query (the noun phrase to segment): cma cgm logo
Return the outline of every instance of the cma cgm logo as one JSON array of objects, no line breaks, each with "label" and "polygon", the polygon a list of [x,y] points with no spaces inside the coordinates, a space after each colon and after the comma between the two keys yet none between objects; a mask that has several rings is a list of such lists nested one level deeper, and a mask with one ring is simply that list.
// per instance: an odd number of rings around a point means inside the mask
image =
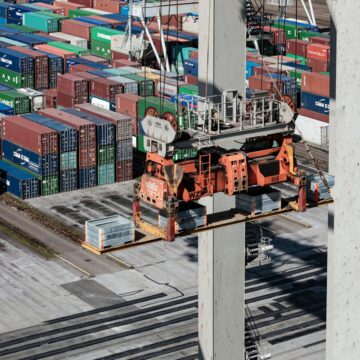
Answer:
[{"label": "cma cgm logo", "polygon": [[320,100],[315,102],[315,104],[318,108],[319,107],[323,108],[329,111],[330,106],[325,101],[325,99],[320,99]]},{"label": "cma cgm logo", "polygon": [[0,60],[1,62],[11,65],[14,63],[9,59],[1,57]]},{"label": "cma cgm logo", "polygon": [[146,189],[153,192],[158,192],[159,189],[157,184],[153,182],[146,182],[145,185]]},{"label": "cma cgm logo", "polygon": [[20,160],[21,160],[22,164],[27,163],[29,163],[29,157],[26,156],[21,153],[21,150],[17,150],[19,151],[14,151],[13,154],[14,158],[16,158]]}]

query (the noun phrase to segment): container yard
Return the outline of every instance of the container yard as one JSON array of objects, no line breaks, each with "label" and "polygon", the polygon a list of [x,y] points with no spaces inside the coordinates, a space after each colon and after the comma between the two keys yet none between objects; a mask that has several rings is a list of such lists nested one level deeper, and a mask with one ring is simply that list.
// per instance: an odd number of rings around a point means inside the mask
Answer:
[{"label": "container yard", "polygon": [[236,360],[359,359],[360,351],[358,335],[357,296],[358,244],[355,215],[359,213],[356,198],[350,198],[359,161],[356,149],[360,135],[354,123],[358,112],[358,51],[346,30],[354,34],[360,28],[354,18],[359,11],[353,0],[346,0],[346,9],[333,0],[242,0],[237,2],[196,0],[6,0],[0,4],[0,266],[4,294],[0,298],[0,357],[4,359],[170,359]]}]

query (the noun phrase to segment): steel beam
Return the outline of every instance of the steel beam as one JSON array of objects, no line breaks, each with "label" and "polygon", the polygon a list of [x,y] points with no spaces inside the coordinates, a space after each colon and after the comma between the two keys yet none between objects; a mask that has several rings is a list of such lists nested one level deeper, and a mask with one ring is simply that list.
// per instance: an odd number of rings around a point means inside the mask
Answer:
[{"label": "steel beam", "polygon": [[356,39],[354,35],[360,31],[360,2],[356,0],[327,0],[336,33],[332,31],[331,80],[334,85],[331,89],[330,120],[330,171],[335,177],[335,186],[333,190],[334,205],[329,210],[327,304],[326,360],[360,359],[360,314],[359,310],[360,296],[360,237],[359,228],[360,206],[357,183],[360,176],[360,129],[358,122],[360,111],[360,87],[360,78],[359,65],[356,60],[360,58],[360,47],[356,45]]}]

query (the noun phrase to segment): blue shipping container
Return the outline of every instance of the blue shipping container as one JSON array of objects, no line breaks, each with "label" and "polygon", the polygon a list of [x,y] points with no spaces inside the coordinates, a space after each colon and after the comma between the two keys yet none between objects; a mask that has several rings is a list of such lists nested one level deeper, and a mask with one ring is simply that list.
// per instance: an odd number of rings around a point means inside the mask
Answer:
[{"label": "blue shipping container", "polygon": [[184,61],[184,70],[185,74],[187,74],[198,77],[198,60],[196,59],[189,59]]},{"label": "blue shipping container", "polygon": [[279,81],[282,81],[284,85],[284,94],[292,97],[294,102],[294,104],[296,104],[297,94],[297,85],[296,78],[292,78],[284,75],[272,73],[270,74],[265,74],[265,76],[270,77]]},{"label": "blue shipping container", "polygon": [[16,51],[6,48],[0,48],[0,66],[7,68],[13,71],[28,74],[34,74],[34,59],[28,55],[20,53]]},{"label": "blue shipping container", "polygon": [[254,67],[259,66],[261,65],[259,64],[254,62],[248,61],[246,61],[246,79],[250,79],[248,78],[254,75]]},{"label": "blue shipping container", "polygon": [[35,113],[29,114],[22,114],[21,116],[36,123],[43,125],[58,132],[59,133],[60,153],[73,151],[77,151],[78,145],[77,135],[77,130],[74,128],[64,124],[60,122],[40,115]]},{"label": "blue shipping container", "polygon": [[197,103],[198,97],[193,95],[185,94],[179,94],[177,95],[173,95],[170,100],[172,101],[170,102],[176,103],[180,102],[183,107],[187,108],[188,106],[193,109],[196,109],[197,107]]},{"label": "blue shipping container", "polygon": [[78,174],[77,169],[72,169],[70,170],[66,170],[61,172],[60,175],[60,192],[72,191],[78,189]]},{"label": "blue shipping container", "polygon": [[4,3],[0,3],[0,16],[1,18],[5,18],[6,20],[7,16],[7,10],[11,5],[12,4]]},{"label": "blue shipping container", "polygon": [[10,115],[8,116],[14,115],[14,109],[11,107],[2,103],[0,103],[0,112],[1,114]]},{"label": "blue shipping container", "polygon": [[321,113],[327,115],[329,115],[329,109],[330,111],[329,102],[329,98],[313,94],[306,92],[302,92],[301,95],[301,107],[309,110]]},{"label": "blue shipping container", "polygon": [[[17,5],[13,5],[8,8],[7,15],[8,23],[12,23],[21,22],[19,23],[21,26],[23,18],[23,13],[40,11],[39,10],[33,9],[30,8],[25,6],[16,4]],[[17,32],[22,32],[20,31],[19,31]]]},{"label": "blue shipping container", "polygon": [[122,21],[126,23],[128,22],[128,16],[123,15],[119,13],[113,13],[115,14],[110,14],[102,15],[102,17],[115,20],[120,21]]},{"label": "blue shipping container", "polygon": [[14,144],[4,139],[2,141],[2,152],[3,158],[15,164],[24,168],[41,176],[49,176],[57,174],[59,170],[59,158],[58,154],[49,154],[42,156],[16,144]]},{"label": "blue shipping container", "polygon": [[40,196],[40,181],[33,175],[10,164],[4,160],[0,160],[0,182],[7,191],[12,194],[22,199],[28,199]]},{"label": "blue shipping container", "polygon": [[79,188],[81,189],[93,187],[97,186],[97,171],[96,167],[93,167],[89,168],[84,168],[80,169],[79,174]]},{"label": "blue shipping container", "polygon": [[78,58],[70,58],[66,60],[66,70],[68,73],[69,69],[70,64],[71,65],[78,64],[82,64],[90,66],[96,69],[100,70],[108,68],[108,66],[103,64],[96,63],[80,57],[76,57]]},{"label": "blue shipping container", "polygon": [[85,119],[97,125],[97,146],[110,145],[115,144],[115,125],[112,123],[100,118],[90,114],[83,112],[77,110],[72,108],[67,108],[62,110],[68,113]]},{"label": "blue shipping container", "polygon": [[6,34],[4,37],[9,39],[21,42],[27,45],[32,46],[42,44],[44,44],[44,41],[38,40],[37,38],[37,40],[30,36],[30,37],[25,34],[21,34],[23,33],[19,34]]}]

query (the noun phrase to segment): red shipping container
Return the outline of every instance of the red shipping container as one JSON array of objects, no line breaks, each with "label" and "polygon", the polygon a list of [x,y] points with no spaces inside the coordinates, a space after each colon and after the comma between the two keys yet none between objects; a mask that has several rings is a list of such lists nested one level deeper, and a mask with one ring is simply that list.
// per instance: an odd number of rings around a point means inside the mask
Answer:
[{"label": "red shipping container", "polygon": [[54,1],[53,4],[55,6],[61,7],[63,9],[65,17],[69,15],[69,10],[73,10],[86,7],[86,6],[78,4],[76,4],[72,2],[58,1]]},{"label": "red shipping container", "polygon": [[47,9],[52,11],[53,13],[61,15],[64,15],[64,9],[61,7],[56,6],[45,3],[39,2],[37,2],[36,5],[39,6],[43,7],[45,11]]},{"label": "red shipping container", "polygon": [[275,94],[277,94],[279,90],[282,95],[283,91],[283,82],[280,81],[276,81],[270,77],[259,75],[254,75],[249,78],[249,87],[250,89],[261,90],[265,90]]},{"label": "red shipping container", "polygon": [[88,102],[88,98],[80,97],[75,97],[71,95],[58,91],[57,96],[57,104],[58,106],[67,107],[74,107],[75,105],[84,103]]},{"label": "red shipping container", "polygon": [[254,75],[260,75],[264,74],[264,76],[270,74],[268,73],[281,74],[286,76],[288,75],[287,71],[283,70],[281,70],[281,66],[277,67],[279,68],[268,67],[256,66],[252,69],[254,70]]},{"label": "red shipping container", "polygon": [[109,61],[106,59],[93,55],[85,55],[87,56],[82,56],[82,58],[87,60],[93,62],[100,64],[107,65],[109,64]]},{"label": "red shipping container", "polygon": [[324,72],[328,72],[329,70],[329,62],[313,59],[307,59],[307,66],[311,68],[313,72],[318,72],[316,73]]},{"label": "red shipping container", "polygon": [[116,60],[113,60],[111,61],[111,65],[114,67],[128,67],[141,68],[141,64],[140,63],[125,59],[120,59]]},{"label": "red shipping container", "polygon": [[93,8],[96,9],[106,11],[113,13],[120,13],[121,11],[121,7],[125,5],[128,5],[127,2],[123,1],[109,0],[93,0]]},{"label": "red shipping container", "polygon": [[34,58],[35,65],[34,68],[34,77],[35,83],[34,85],[36,90],[40,90],[48,89],[49,85],[49,76],[48,65],[49,61],[47,55],[37,51],[28,48],[17,46],[13,46],[9,48],[18,52],[26,54]]},{"label": "red shipping container", "polygon": [[116,161],[116,182],[121,182],[131,180],[133,179],[133,161],[131,160],[125,160],[121,161]]},{"label": "red shipping container", "polygon": [[330,38],[323,37],[317,36],[313,37],[310,37],[309,39],[310,43],[326,45],[330,46]]},{"label": "red shipping container", "polygon": [[98,78],[101,76],[93,74],[86,72],[79,72],[75,74],[78,76],[89,80]]},{"label": "red shipping container", "polygon": [[284,45],[286,44],[286,40],[285,31],[282,29],[275,28],[268,26],[264,26],[264,31],[268,32],[272,32],[273,35],[272,44],[276,46],[279,45]]},{"label": "red shipping container", "polygon": [[126,114],[119,113],[103,109],[96,106],[88,103],[83,103],[85,104],[81,104],[74,106],[81,111],[94,115],[103,119],[111,122],[116,125],[116,141],[127,139],[131,137],[131,130],[132,120],[130,116]]},{"label": "red shipping container", "polygon": [[313,72],[306,72],[302,73],[302,89],[303,91],[322,96],[329,97],[330,97],[330,77],[326,75]]},{"label": "red shipping container", "polygon": [[307,41],[295,39],[289,39],[286,44],[286,52],[290,54],[295,54],[301,56],[306,57],[307,52],[306,51],[307,47],[309,44],[309,42]]},{"label": "red shipping container", "polygon": [[312,111],[307,109],[301,108],[296,111],[299,113],[299,114],[310,118],[327,123],[329,123],[329,115],[324,114],[317,112]]},{"label": "red shipping container", "polygon": [[48,90],[44,90],[43,93],[45,97],[45,104],[47,108],[56,108],[57,104],[57,89],[46,89]]},{"label": "red shipping container", "polygon": [[310,43],[307,47],[307,58],[310,59],[314,59],[322,61],[329,62],[330,58],[330,48],[328,45],[316,44]]},{"label": "red shipping container", "polygon": [[95,25],[87,23],[75,20],[76,19],[68,19],[66,20],[62,20],[61,23],[61,31],[64,33],[76,36],[87,39],[89,42],[90,40],[90,29]]},{"label": "red shipping container", "polygon": [[124,92],[124,88],[123,85],[115,81],[107,79],[108,78],[99,78],[91,80],[90,87],[90,94],[107,100],[113,102],[115,101],[116,94],[120,94]]},{"label": "red shipping container", "polygon": [[92,0],[72,0],[73,3],[82,5],[88,8],[92,8],[93,2]]},{"label": "red shipping container", "polygon": [[58,144],[58,133],[44,126],[23,118],[20,116],[12,116],[2,118],[2,124],[3,138],[15,144],[22,146],[27,149],[41,155],[56,153],[59,151]]},{"label": "red shipping container", "polygon": [[66,70],[66,59],[73,57],[77,57],[75,53],[60,49],[44,44],[41,45],[35,45],[34,48],[39,50],[42,51],[46,52],[62,57],[64,60],[64,73]]},{"label": "red shipping container", "polygon": [[122,53],[115,51],[111,51],[111,60],[128,60],[129,55],[124,53]]},{"label": "red shipping container", "polygon": [[116,96],[116,111],[122,113],[126,114],[135,119],[139,118],[138,117],[138,102],[140,97],[137,95],[129,93],[125,93],[127,94],[120,94]]},{"label": "red shipping container", "polygon": [[184,81],[189,84],[198,85],[198,78],[196,76],[190,75],[185,75],[184,77]]},{"label": "red shipping container", "polygon": [[56,109],[45,109],[38,112],[44,116],[52,119],[57,120],[78,130],[78,145],[79,167],[81,168],[92,167],[96,166],[96,151],[97,147],[96,140],[96,125],[86,120],[81,118]]},{"label": "red shipping container", "polygon": [[70,44],[70,41],[68,40],[61,39],[53,35],[49,35],[48,33],[40,32],[37,33],[37,34],[48,39],[52,41],[57,41]]},{"label": "red shipping container", "polygon": [[77,76],[73,74],[58,74],[58,89],[64,93],[73,96],[73,97],[84,98],[88,99],[89,95],[89,81],[86,79]]},{"label": "red shipping container", "polygon": [[94,70],[96,69],[92,67],[84,64],[70,64],[69,67],[68,72],[71,74],[76,74],[80,72],[85,72],[89,70]]}]

